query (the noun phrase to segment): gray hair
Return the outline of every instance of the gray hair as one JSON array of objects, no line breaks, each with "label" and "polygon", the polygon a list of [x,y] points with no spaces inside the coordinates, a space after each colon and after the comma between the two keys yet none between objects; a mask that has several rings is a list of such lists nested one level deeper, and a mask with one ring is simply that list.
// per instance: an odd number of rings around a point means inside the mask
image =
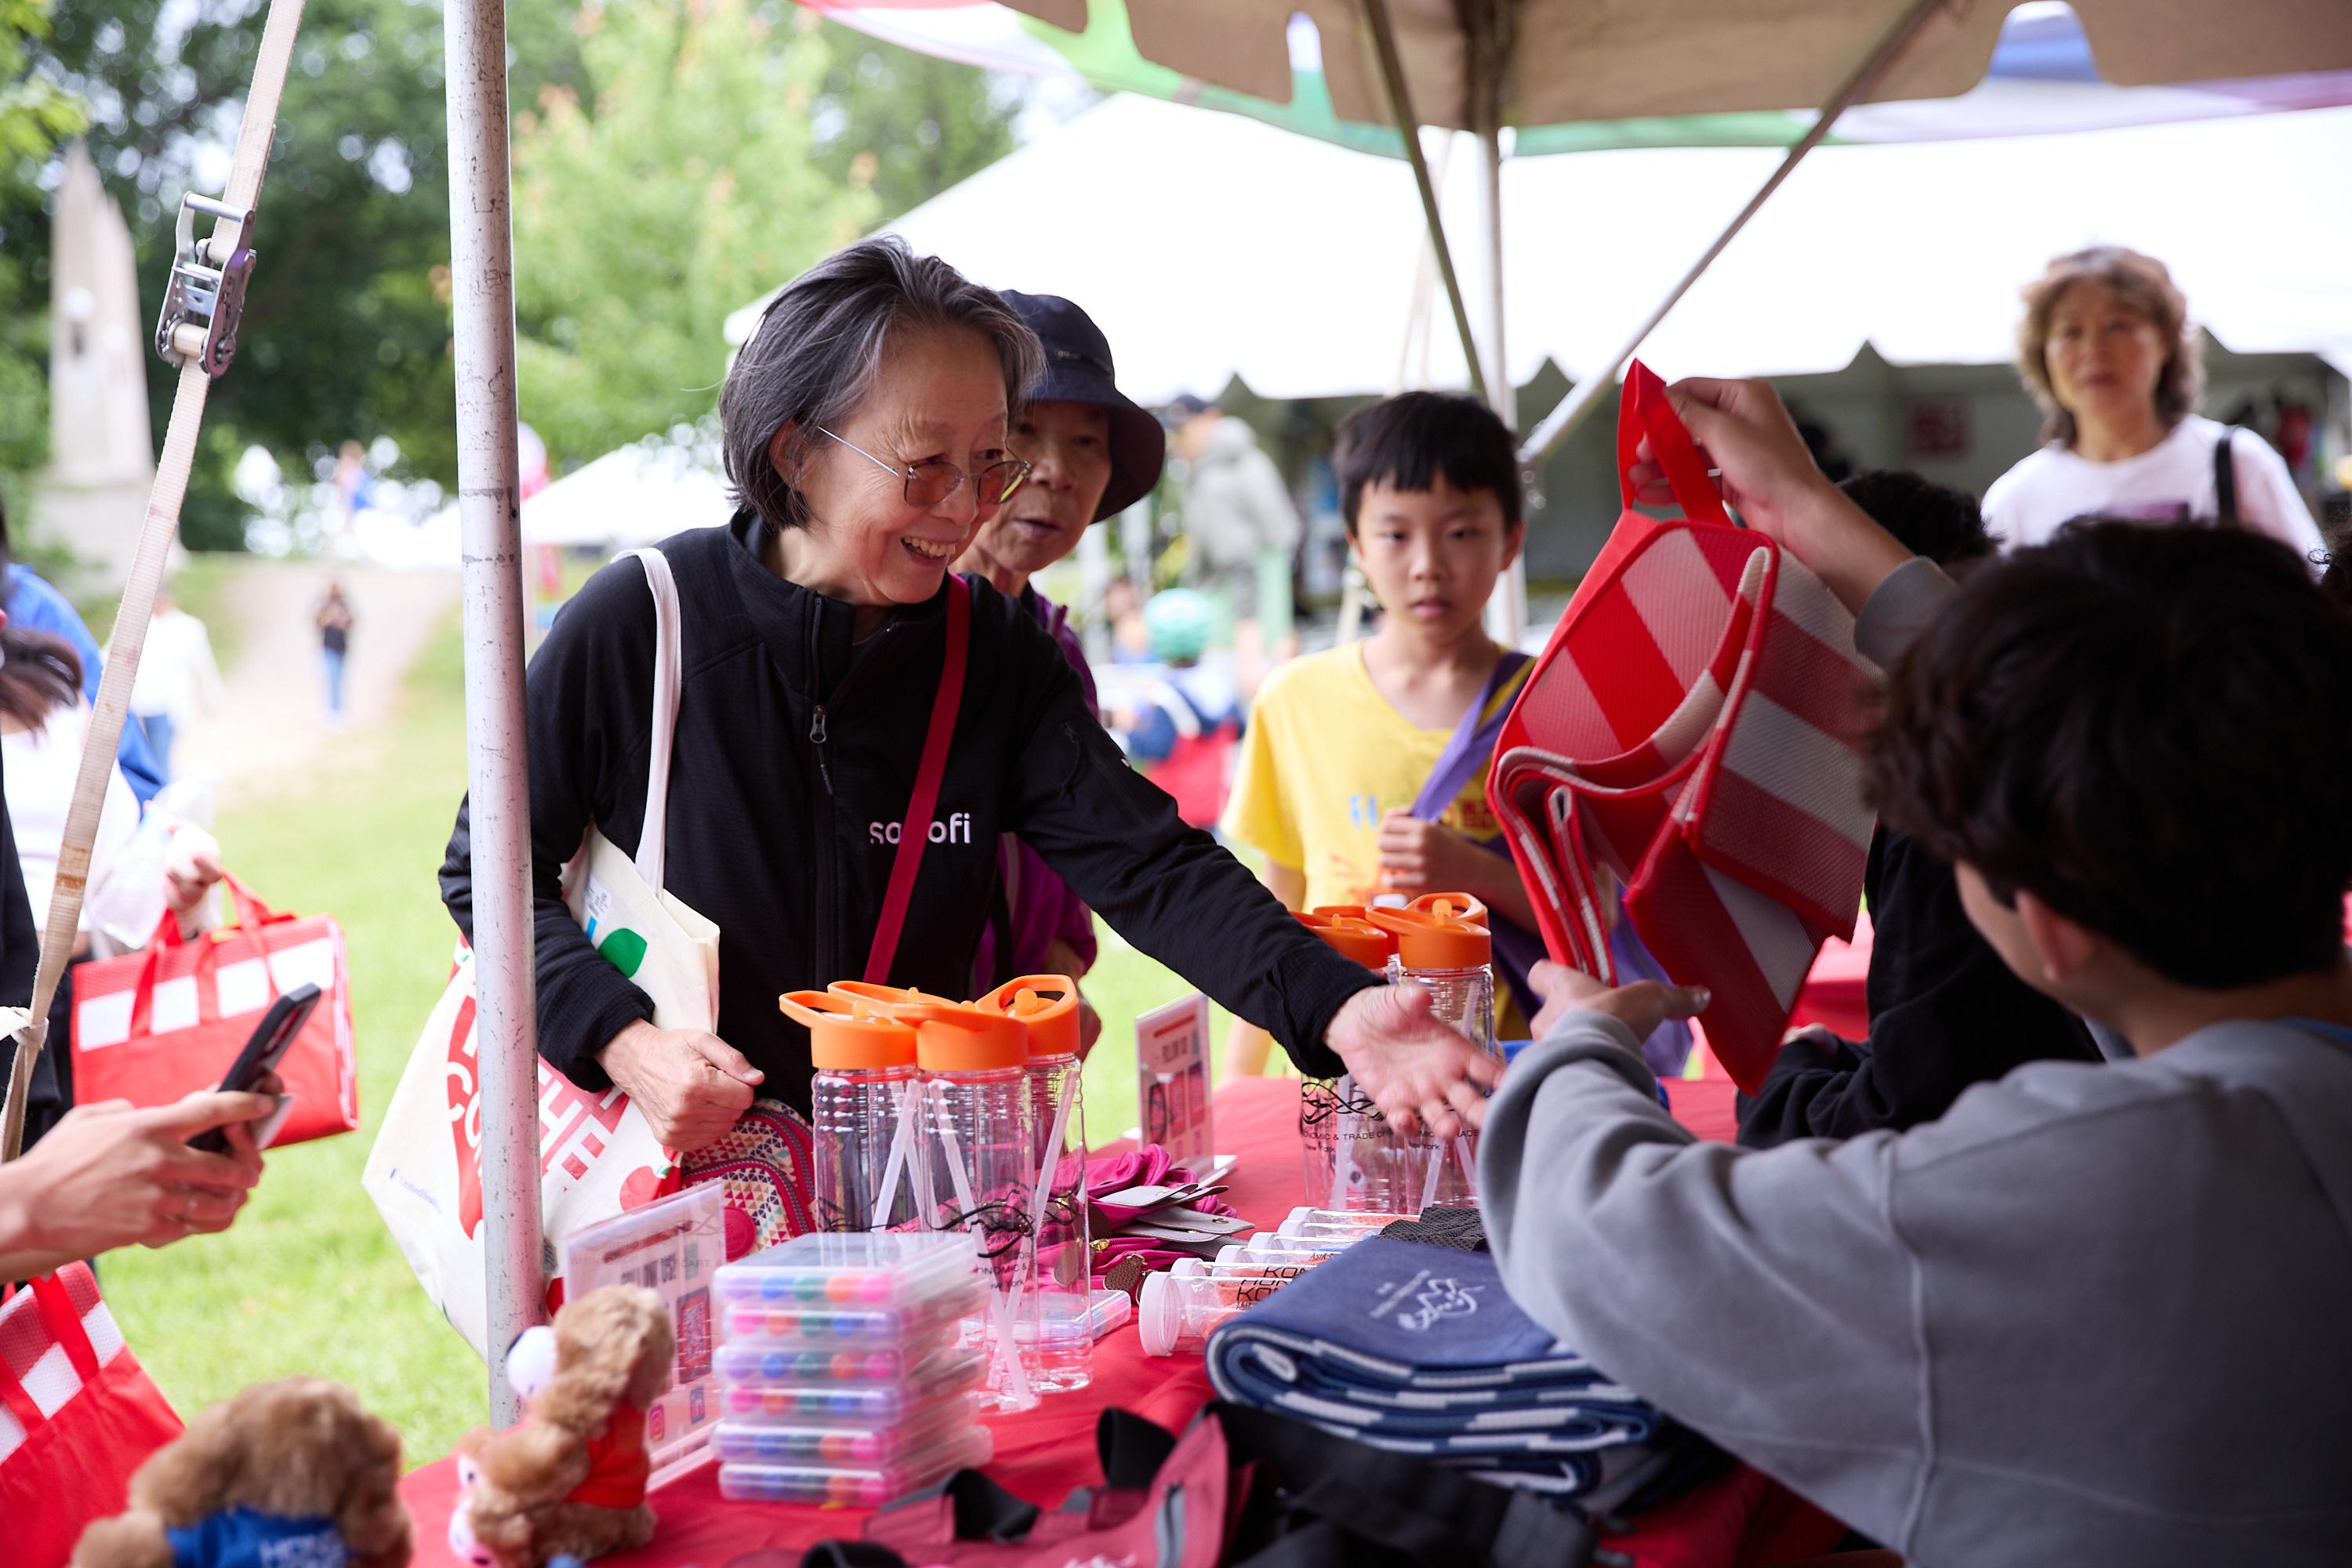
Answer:
[{"label": "gray hair", "polygon": [[769,455],[774,435],[788,423],[811,435],[818,426],[836,426],[861,408],[876,388],[886,346],[905,329],[961,327],[987,337],[1001,361],[1009,411],[1043,369],[1043,351],[1035,335],[995,291],[970,281],[940,258],[918,256],[895,236],[866,239],[847,247],[803,273],[775,295],[729,373],[719,400],[724,464],[739,506],[751,509],[772,529],[805,526],[806,509]]}]

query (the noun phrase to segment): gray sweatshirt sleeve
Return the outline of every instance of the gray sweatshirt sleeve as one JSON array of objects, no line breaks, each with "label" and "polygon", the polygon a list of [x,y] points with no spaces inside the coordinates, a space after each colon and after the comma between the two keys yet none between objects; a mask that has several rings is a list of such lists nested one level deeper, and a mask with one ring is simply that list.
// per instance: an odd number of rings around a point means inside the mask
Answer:
[{"label": "gray sweatshirt sleeve", "polygon": [[1890,572],[1865,601],[1856,619],[1854,638],[1857,650],[1883,669],[1888,668],[1940,612],[1958,588],[1937,564],[1924,557],[1915,557]]},{"label": "gray sweatshirt sleeve", "polygon": [[1507,1286],[1521,1308],[1624,1384],[1862,1530],[1896,1545],[1907,1535],[1926,1470],[1925,1366],[1916,1305],[1919,1276],[1889,1216],[1893,1135],[1879,1132],[1840,1142],[1807,1139],[1765,1152],[1696,1142],[1661,1108],[1630,1029],[1601,1015],[1580,1011],[1513,1063],[1487,1113],[1477,1163],[1486,1222]]}]

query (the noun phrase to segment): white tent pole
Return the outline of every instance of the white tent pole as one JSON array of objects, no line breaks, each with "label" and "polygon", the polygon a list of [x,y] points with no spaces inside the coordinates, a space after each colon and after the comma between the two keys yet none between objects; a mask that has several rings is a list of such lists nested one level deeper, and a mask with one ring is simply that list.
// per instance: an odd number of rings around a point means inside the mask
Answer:
[{"label": "white tent pole", "polygon": [[[1503,159],[1499,124],[1488,123],[1481,128],[1482,157],[1481,183],[1486,289],[1491,318],[1487,385],[1493,408],[1507,426],[1516,429],[1517,397],[1507,358],[1506,305],[1501,180]],[[1528,616],[1525,556],[1523,552],[1500,577],[1489,599],[1485,618],[1488,634],[1507,647],[1517,648],[1526,630]]]},{"label": "white tent pole", "polygon": [[1462,287],[1444,233],[1436,194],[1421,145],[1418,119],[1412,107],[1403,74],[1386,0],[1359,0],[1400,134],[1404,154],[1413,173],[1439,273],[1444,284],[1462,343],[1472,389],[1483,401],[1488,396],[1480,365],[1480,349],[1469,320]]},{"label": "white tent pole", "polygon": [[[1503,181],[1503,133],[1507,66],[1513,54],[1512,5],[1499,0],[1457,5],[1468,35],[1465,39],[1468,115],[1481,152],[1478,186],[1488,328],[1486,374],[1489,403],[1507,427],[1517,428],[1517,397],[1507,358],[1507,301],[1505,274]],[[1500,577],[1486,608],[1485,621],[1489,635],[1507,647],[1517,647],[1528,621],[1525,552]]]},{"label": "white tent pole", "polygon": [[1948,0],[1916,0],[1822,108],[1811,128],[1790,148],[1782,163],[1610,360],[1590,367],[1586,375],[1527,439],[1520,449],[1523,463],[1539,465],[1597,405],[1601,395],[1615,384],[1616,374],[1811,151],[1822,142],[1843,111],[1863,97],[1947,4]]},{"label": "white tent pole", "polygon": [[531,889],[522,659],[524,634],[504,0],[446,0],[446,96],[451,173],[450,201],[474,925],[489,1388],[493,1422],[503,1428],[520,1418],[519,1400],[506,1383],[503,1351],[542,1314]]}]

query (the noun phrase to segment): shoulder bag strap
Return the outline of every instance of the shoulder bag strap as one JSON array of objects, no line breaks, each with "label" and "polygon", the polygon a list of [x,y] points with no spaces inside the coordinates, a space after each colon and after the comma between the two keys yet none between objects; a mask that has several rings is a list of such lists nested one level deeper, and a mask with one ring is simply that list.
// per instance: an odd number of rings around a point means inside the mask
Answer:
[{"label": "shoulder bag strap", "polygon": [[2216,444],[2213,458],[2217,524],[2223,530],[2240,530],[2244,526],[2239,510],[2232,447],[2235,426],[2225,425]]},{"label": "shoulder bag strap", "polygon": [[1510,705],[1494,708],[1496,697],[1531,660],[1531,655],[1509,649],[1497,660],[1479,696],[1460,720],[1412,805],[1410,815],[1423,820],[1437,821],[1474,775],[1485,769]]},{"label": "shoulder bag strap", "polygon": [[864,976],[868,984],[886,984],[901,933],[916,875],[927,840],[964,686],[971,613],[969,584],[950,573],[947,578],[946,643],[940,683],[934,698],[919,766]]},{"label": "shoulder bag strap", "polygon": [[655,605],[656,639],[649,736],[649,763],[645,813],[635,858],[635,869],[648,889],[658,891],[663,888],[666,856],[667,800],[674,736],[682,683],[682,620],[677,586],[669,563],[659,549],[646,547],[624,552],[617,558],[635,558],[643,568]]}]

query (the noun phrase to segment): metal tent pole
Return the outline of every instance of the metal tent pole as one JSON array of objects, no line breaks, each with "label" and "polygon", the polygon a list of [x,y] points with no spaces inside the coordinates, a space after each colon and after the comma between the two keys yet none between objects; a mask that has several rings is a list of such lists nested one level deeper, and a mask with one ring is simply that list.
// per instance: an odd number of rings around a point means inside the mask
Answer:
[{"label": "metal tent pole", "polygon": [[1403,152],[1413,173],[1432,246],[1463,346],[1472,389],[1483,401],[1487,395],[1478,342],[1470,322],[1461,285],[1444,233],[1436,193],[1420,143],[1419,122],[1410,100],[1386,0],[1359,0],[1398,127]]},{"label": "metal tent pole", "polygon": [[1613,386],[1619,370],[1811,150],[1823,140],[1835,122],[1906,50],[1948,0],[1916,0],[1822,107],[1813,125],[1789,151],[1777,169],[1609,361],[1591,367],[1586,376],[1526,440],[1520,452],[1523,463],[1540,464]]},{"label": "metal tent pole", "polygon": [[504,0],[445,0],[449,171],[474,923],[489,1388],[493,1422],[503,1428],[520,1418],[519,1400],[505,1380],[503,1349],[542,1315],[531,894],[522,649],[524,636]]},{"label": "metal tent pole", "polygon": [[[1504,249],[1503,141],[1507,65],[1514,53],[1514,0],[1457,0],[1456,9],[1465,27],[1466,115],[1478,142],[1482,164],[1478,184],[1486,303],[1489,314],[1486,367],[1488,402],[1507,427],[1517,428],[1517,397],[1507,358],[1507,324]],[[1525,631],[1528,614],[1524,554],[1502,575],[1489,599],[1485,618],[1488,634],[1507,647],[1517,647]]]}]

